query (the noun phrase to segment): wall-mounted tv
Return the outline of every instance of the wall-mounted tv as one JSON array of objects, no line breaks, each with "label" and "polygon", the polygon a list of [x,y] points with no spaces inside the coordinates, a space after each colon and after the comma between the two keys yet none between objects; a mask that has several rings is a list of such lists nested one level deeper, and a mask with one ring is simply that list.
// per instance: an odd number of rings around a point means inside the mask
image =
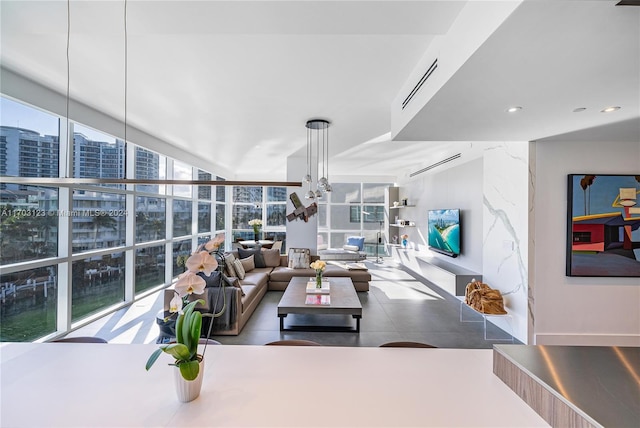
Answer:
[{"label": "wall-mounted tv", "polygon": [[460,209],[437,209],[428,211],[428,245],[431,250],[452,257],[457,257],[460,253],[461,244],[460,233]]}]

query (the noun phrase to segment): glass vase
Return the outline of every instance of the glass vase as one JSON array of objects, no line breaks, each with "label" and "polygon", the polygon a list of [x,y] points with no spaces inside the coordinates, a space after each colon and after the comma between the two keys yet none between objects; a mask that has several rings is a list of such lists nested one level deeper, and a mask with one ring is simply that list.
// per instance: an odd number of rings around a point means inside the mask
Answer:
[{"label": "glass vase", "polygon": [[322,272],[321,270],[317,270],[316,273],[316,288],[322,288]]}]

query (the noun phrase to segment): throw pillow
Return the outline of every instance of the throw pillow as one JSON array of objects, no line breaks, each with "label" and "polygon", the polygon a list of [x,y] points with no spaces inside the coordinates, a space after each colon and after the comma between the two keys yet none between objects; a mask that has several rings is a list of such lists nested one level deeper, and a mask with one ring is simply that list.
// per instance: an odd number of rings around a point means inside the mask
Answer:
[{"label": "throw pillow", "polygon": [[254,254],[254,262],[256,268],[262,268],[266,267],[264,259],[261,253],[261,248],[256,248],[248,249],[238,248],[238,254],[240,259],[246,258]]},{"label": "throw pillow", "polygon": [[262,252],[266,267],[275,267],[280,266],[280,249],[264,249],[263,247]]},{"label": "throw pillow", "polygon": [[241,293],[242,297],[243,296],[245,295],[244,291],[243,291],[238,278],[236,277],[230,278],[224,275],[222,275],[222,279],[226,284],[226,285],[235,287],[239,289]]},{"label": "throw pillow", "polygon": [[305,269],[309,268],[310,262],[310,250],[305,248],[290,248],[288,256],[288,267],[295,269]]},{"label": "throw pillow", "polygon": [[245,272],[249,272],[255,269],[254,257],[252,254],[251,256],[240,260],[241,263]]},{"label": "throw pillow", "polygon": [[364,249],[364,243],[365,239],[364,237],[356,236],[351,236],[347,238],[347,240],[346,244],[349,245],[357,246],[358,247],[358,251],[363,251]]},{"label": "throw pillow", "polygon": [[197,275],[201,277],[205,280],[206,284],[205,288],[214,287],[219,287],[220,285],[221,275],[219,271],[213,271],[210,276],[206,276],[203,272],[198,272]]},{"label": "throw pillow", "polygon": [[350,245],[347,244],[343,245],[343,247],[344,250],[353,251],[359,251],[359,247],[355,245]]},{"label": "throw pillow", "polygon": [[224,256],[225,268],[227,276],[233,277],[237,275],[236,274],[233,264],[235,257],[232,253],[226,253]]},{"label": "throw pillow", "polygon": [[235,259],[233,263],[234,268],[236,273],[236,276],[241,280],[245,278],[245,271],[241,261],[239,259]]}]

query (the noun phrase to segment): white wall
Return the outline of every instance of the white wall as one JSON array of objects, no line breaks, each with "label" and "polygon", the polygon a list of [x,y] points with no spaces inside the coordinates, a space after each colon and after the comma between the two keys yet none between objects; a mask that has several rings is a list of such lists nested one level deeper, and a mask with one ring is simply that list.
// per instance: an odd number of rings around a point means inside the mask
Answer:
[{"label": "white wall", "polygon": [[[413,234],[409,228],[411,250],[398,253],[400,262],[417,273],[423,273],[417,259],[435,257],[481,274],[485,283],[505,293],[505,304],[513,319],[512,325],[514,336],[524,343],[528,343],[528,246],[528,196],[529,159],[527,142],[510,142],[506,143],[486,143],[482,157],[445,170],[437,170],[399,184],[401,199],[407,196],[409,204],[417,204],[416,208],[406,210],[406,219],[415,221],[417,226]],[[427,210],[432,209],[457,207],[462,209],[462,254],[456,258],[450,258],[427,250]]]},{"label": "white wall", "polygon": [[534,225],[536,229],[532,277],[536,279],[533,291],[534,303],[534,339],[536,344],[631,346],[640,346],[640,278],[592,277],[566,277],[565,272],[565,256],[567,213],[567,175],[584,173],[597,174],[640,174],[640,142],[569,142],[546,141],[535,143],[534,205],[535,209]]},{"label": "white wall", "polygon": [[[405,220],[415,221],[416,227],[399,229],[400,234],[405,233],[409,235],[410,247],[405,263],[412,267],[418,267],[415,257],[434,257],[439,258],[449,263],[458,265],[473,271],[480,272],[482,268],[482,182],[483,168],[482,159],[475,159],[461,165],[439,172],[420,174],[415,179],[399,184],[399,199],[408,198],[408,204],[416,207],[397,210],[392,210],[392,215],[399,215]],[[449,257],[430,251],[427,246],[428,229],[427,224],[428,209],[447,209],[450,208],[461,208],[461,255],[456,258]],[[389,218],[392,223],[395,218]]]}]

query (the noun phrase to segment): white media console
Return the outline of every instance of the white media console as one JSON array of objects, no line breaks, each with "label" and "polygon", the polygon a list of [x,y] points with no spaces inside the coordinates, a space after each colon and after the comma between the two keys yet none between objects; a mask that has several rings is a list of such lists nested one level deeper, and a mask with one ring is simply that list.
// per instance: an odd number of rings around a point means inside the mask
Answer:
[{"label": "white media console", "polygon": [[407,267],[447,292],[454,296],[465,296],[466,285],[474,279],[478,281],[482,280],[481,274],[434,257],[415,255],[414,250],[406,250],[392,245],[391,249],[393,257],[402,263]]}]

